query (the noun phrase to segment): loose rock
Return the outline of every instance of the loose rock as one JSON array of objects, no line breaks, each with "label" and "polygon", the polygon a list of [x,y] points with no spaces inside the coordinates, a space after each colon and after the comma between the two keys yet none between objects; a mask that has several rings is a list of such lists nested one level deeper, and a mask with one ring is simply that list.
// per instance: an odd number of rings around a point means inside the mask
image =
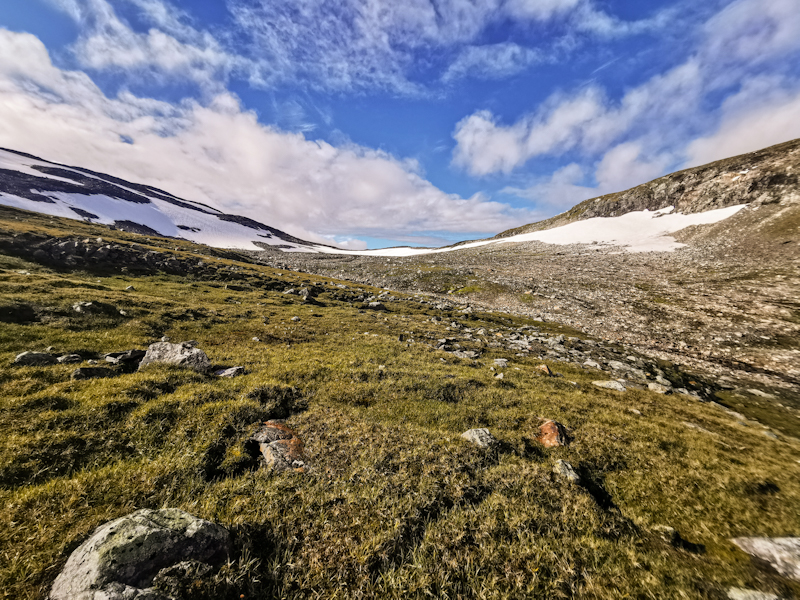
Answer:
[{"label": "loose rock", "polygon": [[580,479],[578,475],[574,470],[570,463],[560,459],[556,461],[553,470],[553,472],[561,476],[566,478],[575,483],[578,483]]},{"label": "loose rock", "polygon": [[139,362],[146,356],[146,351],[134,349],[128,351],[109,353],[104,356],[106,362],[114,364],[130,364]]},{"label": "loose rock", "polygon": [[76,354],[67,354],[69,355],[64,355],[57,358],[57,362],[61,364],[75,364],[79,363],[83,361],[83,359],[80,355]]},{"label": "loose rock", "polygon": [[58,361],[56,356],[48,353],[44,353],[27,351],[16,356],[14,363],[23,366],[42,366],[55,364]]},{"label": "loose rock", "polygon": [[782,600],[781,597],[771,593],[745,589],[741,588],[730,588],[727,592],[727,597],[731,600]]},{"label": "loose rock", "polygon": [[258,443],[260,451],[268,467],[276,471],[282,471],[290,469],[301,471],[307,466],[304,454],[304,445],[300,437],[291,429],[284,424],[273,421],[267,421],[261,429],[253,436],[252,440]]},{"label": "loose rock", "polygon": [[98,378],[105,378],[113,376],[115,372],[110,369],[102,367],[84,367],[74,370],[71,374],[71,380],[82,380]]},{"label": "loose rock", "polygon": [[231,551],[230,536],[226,529],[177,509],[165,509],[157,510],[143,509],[98,527],[86,541],[74,551],[54,583],[50,593],[50,600],[153,600],[164,597],[150,587],[159,571],[186,560],[194,560],[213,564],[224,560]]},{"label": "loose rock", "polygon": [[759,537],[743,537],[730,540],[745,552],[767,562],[780,574],[796,581],[800,581],[800,538],[796,537],[773,538]]},{"label": "loose rock", "polygon": [[470,442],[482,448],[487,448],[499,442],[486,428],[477,428],[475,429],[471,429],[461,434],[461,437]]},{"label": "loose rock", "polygon": [[568,445],[569,439],[565,427],[561,424],[552,420],[548,420],[540,425],[539,430],[538,438],[541,444],[547,448]]},{"label": "loose rock", "polygon": [[671,393],[672,389],[659,383],[651,382],[647,384],[649,390],[659,394],[666,394]]},{"label": "loose rock", "polygon": [[542,372],[546,375],[548,376],[552,376],[554,374],[548,366],[544,364],[541,364],[537,366],[537,369]]},{"label": "loose rock", "polygon": [[230,368],[216,371],[215,374],[220,377],[230,378],[245,374],[246,372],[245,368],[241,366],[236,366]]},{"label": "loose rock", "polygon": [[146,353],[139,366],[139,370],[149,364],[154,363],[178,365],[192,368],[197,371],[208,371],[211,367],[211,363],[207,356],[202,350],[192,347],[190,342],[182,344],[174,344],[167,342],[159,342],[150,345]]},{"label": "loose rock", "polygon": [[623,384],[618,381],[612,380],[607,381],[593,381],[592,384],[598,387],[612,390],[621,392],[625,392],[626,388]]}]

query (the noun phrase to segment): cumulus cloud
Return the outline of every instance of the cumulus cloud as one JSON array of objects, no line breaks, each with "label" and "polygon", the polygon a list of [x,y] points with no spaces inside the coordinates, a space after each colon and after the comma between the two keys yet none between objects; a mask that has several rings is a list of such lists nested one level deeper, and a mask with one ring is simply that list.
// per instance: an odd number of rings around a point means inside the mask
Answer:
[{"label": "cumulus cloud", "polygon": [[[762,79],[766,73],[785,73],[796,62],[786,61],[800,50],[800,17],[795,0],[737,0],[712,17],[700,27],[700,37],[694,52],[679,64],[626,91],[618,100],[611,99],[601,87],[592,86],[569,93],[556,93],[534,110],[511,124],[502,124],[490,111],[480,110],[460,120],[453,134],[456,144],[452,162],[476,176],[511,172],[534,157],[545,155],[559,156],[573,150],[591,158],[608,152],[612,145],[636,139],[648,154],[679,154],[691,141],[714,123],[719,101],[713,95],[730,96],[730,89],[736,87],[753,88],[748,82]],[[767,133],[790,121],[793,114],[791,99],[776,100],[770,105],[783,111],[785,116],[773,115],[763,133],[746,136],[763,140],[775,140],[777,136]],[[721,144],[723,133],[692,146],[693,161],[702,155],[709,156],[714,153],[703,149],[717,141]],[[754,115],[760,110],[754,94],[734,93],[731,101],[751,107]],[[791,89],[800,83],[796,72],[782,75],[781,89]],[[787,127],[782,139],[786,139],[795,128]],[[723,107],[723,116],[737,111]],[[728,122],[719,125],[732,131]]]},{"label": "cumulus cloud", "polygon": [[[523,222],[530,214],[477,195],[467,199],[443,192],[423,178],[415,161],[400,160],[387,153],[351,144],[339,147],[260,124],[254,112],[244,110],[236,97],[224,92],[205,104],[190,99],[176,106],[126,93],[112,99],[105,96],[85,73],[61,70],[53,65],[45,47],[35,36],[0,30],[0,139],[3,145],[48,159],[82,166],[163,188],[180,196],[245,215],[315,241],[330,242],[322,236],[369,235],[376,237],[431,231],[470,232],[497,231]],[[134,143],[122,143],[121,136]]]},{"label": "cumulus cloud", "polygon": [[586,168],[576,163],[571,163],[557,170],[549,177],[536,180],[527,188],[505,188],[502,192],[535,201],[539,206],[545,205],[562,210],[568,208],[581,201],[598,196],[627,189],[661,176],[673,158],[667,155],[648,156],[639,142],[624,142],[613,147],[594,165],[593,186],[585,183],[592,180]]}]

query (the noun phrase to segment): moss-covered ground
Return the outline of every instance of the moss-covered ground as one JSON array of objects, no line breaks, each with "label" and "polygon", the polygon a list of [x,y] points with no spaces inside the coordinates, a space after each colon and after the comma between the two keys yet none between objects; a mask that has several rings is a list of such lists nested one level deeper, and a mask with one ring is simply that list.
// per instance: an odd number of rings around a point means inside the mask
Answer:
[{"label": "moss-covered ground", "polygon": [[[798,596],[800,587],[755,564],[728,541],[732,536],[800,536],[800,447],[791,438],[771,439],[757,425],[740,423],[719,408],[679,395],[663,396],[639,389],[620,393],[593,387],[598,372],[548,362],[561,377],[544,377],[537,360],[489,348],[478,361],[464,360],[421,343],[447,335],[432,316],[503,330],[520,325],[514,318],[448,313],[414,301],[387,302],[387,312],[369,311],[346,299],[324,278],[209,257],[219,268],[240,267],[248,276],[235,286],[163,275],[138,276],[57,271],[0,255],[0,303],[13,309],[0,329],[0,597],[16,599],[42,598],[69,555],[99,524],[140,508],[176,507],[231,528],[238,552],[212,581],[197,585],[193,598],[723,598],[731,585]],[[25,367],[11,365],[18,352],[48,348],[101,360],[104,353],[144,347],[165,335],[174,341],[195,340],[217,367],[243,365],[248,374],[231,379],[157,366],[95,380],[71,381],[72,365]],[[263,420],[281,416],[289,396],[288,424],[304,439],[309,468],[302,472],[272,473],[258,467],[244,444]],[[569,428],[574,441],[567,447],[546,449],[535,440],[541,419],[555,419]],[[258,287],[260,281],[285,280],[287,288],[314,284],[324,290],[314,303]],[[490,451],[474,447],[459,437],[463,431],[486,426],[503,443]],[[78,301],[100,301],[125,312],[85,316],[70,309]],[[582,479],[577,485],[552,473],[556,459],[569,460]],[[499,357],[510,359],[501,381],[488,368]],[[152,246],[193,251],[186,243],[153,239]],[[669,541],[657,527],[672,526],[681,538]]]}]

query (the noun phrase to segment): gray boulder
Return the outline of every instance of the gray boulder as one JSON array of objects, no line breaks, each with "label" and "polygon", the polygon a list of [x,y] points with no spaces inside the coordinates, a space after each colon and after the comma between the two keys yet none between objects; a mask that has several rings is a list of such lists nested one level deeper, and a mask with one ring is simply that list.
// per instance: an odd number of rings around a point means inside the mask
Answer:
[{"label": "gray boulder", "polygon": [[77,354],[69,354],[58,357],[57,362],[61,364],[75,364],[83,362],[83,358]]},{"label": "gray boulder", "polygon": [[150,345],[144,357],[139,364],[140,369],[151,363],[156,363],[176,365],[189,367],[202,372],[210,370],[211,363],[204,351],[194,347],[192,343],[188,342],[180,344],[175,344],[168,342],[158,342]]},{"label": "gray boulder", "polygon": [[72,553],[62,571],[56,579],[50,593],[50,600],[161,600],[165,597],[151,587],[154,579],[161,570],[188,560],[214,564],[226,559],[231,549],[229,532],[223,527],[193,516],[178,509],[149,510],[143,509],[98,527],[88,539]]},{"label": "gray boulder", "polygon": [[246,373],[246,369],[242,366],[233,367],[216,371],[215,374],[219,377],[232,378]]},{"label": "gray boulder", "polygon": [[499,442],[486,428],[477,428],[475,429],[471,429],[461,434],[461,437],[470,442],[482,448],[487,448]]},{"label": "gray boulder", "polygon": [[42,366],[55,364],[58,361],[56,356],[48,353],[44,353],[27,351],[16,356],[14,363],[15,364],[23,366]]},{"label": "gray boulder", "polygon": [[573,468],[571,464],[563,460],[560,459],[556,461],[553,470],[553,472],[560,476],[565,478],[575,483],[579,482],[580,478]]},{"label": "gray boulder", "polygon": [[373,302],[369,302],[368,307],[369,309],[374,310],[386,310],[386,308],[384,304],[380,302],[375,301]]},{"label": "gray boulder", "polygon": [[745,552],[767,562],[780,574],[796,581],[800,581],[800,538],[796,537],[773,538],[757,537],[734,538],[731,541]]}]

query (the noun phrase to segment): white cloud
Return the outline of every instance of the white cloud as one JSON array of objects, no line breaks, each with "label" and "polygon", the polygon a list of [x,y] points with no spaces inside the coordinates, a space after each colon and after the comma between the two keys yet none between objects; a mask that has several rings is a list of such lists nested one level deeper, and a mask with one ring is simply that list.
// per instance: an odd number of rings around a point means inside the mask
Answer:
[{"label": "white cloud", "polygon": [[[480,66],[491,63],[503,66],[508,74],[516,73],[533,59],[534,50],[508,44],[471,50],[488,27],[497,22],[511,20],[530,25],[560,19],[566,28],[572,27],[585,32],[622,34],[630,24],[625,24],[596,9],[590,0],[406,0],[402,2],[387,0],[343,0],[333,3],[322,0],[232,0],[231,6],[237,25],[248,34],[253,46],[252,53],[260,59],[260,76],[264,85],[290,81],[327,89],[342,90],[380,88],[412,94],[425,91],[414,70],[423,62],[427,68],[441,68],[444,80],[449,81],[465,73],[465,68],[476,67],[479,74],[490,74],[492,69]],[[455,62],[448,67],[445,58],[454,54]],[[574,13],[574,24],[567,17]]]},{"label": "white cloud", "polygon": [[158,0],[126,0],[139,10],[140,17],[154,25],[146,32],[137,32],[119,16],[114,7],[106,0],[50,0],[59,8],[68,14],[81,25],[82,31],[72,49],[81,66],[90,69],[122,72],[141,78],[144,74],[165,81],[177,78],[193,81],[208,91],[220,91],[227,78],[235,71],[248,72],[251,68],[251,61],[226,50],[214,36],[206,31],[200,31],[188,24],[187,17],[170,5]]},{"label": "white cloud", "polygon": [[[243,110],[237,98],[224,92],[205,104],[188,100],[176,106],[126,93],[112,99],[105,97],[86,74],[56,69],[42,43],[35,36],[0,30],[0,145],[53,160],[81,166],[159,187],[185,198],[210,204],[228,212],[243,214],[315,241],[330,242],[322,236],[363,235],[386,237],[429,231],[472,232],[498,231],[525,221],[530,214],[477,196],[467,199],[442,192],[421,176],[416,162],[399,160],[391,155],[352,144],[341,147],[307,140],[302,134],[285,132],[260,124],[253,112]],[[133,145],[120,142],[120,135],[133,139]]]},{"label": "white cloud", "polygon": [[696,139],[688,145],[686,166],[693,166],[752,151],[792,139],[800,137],[800,86],[795,85],[793,89],[783,87],[773,79],[765,78],[751,82],[738,93],[727,100],[723,107],[722,114],[717,130],[709,135]]},{"label": "white cloud", "polygon": [[510,187],[503,190],[504,193],[511,194],[534,201],[539,205],[551,206],[560,210],[568,208],[581,201],[609,193],[625,190],[660,176],[669,165],[672,158],[666,155],[646,156],[639,142],[626,142],[611,148],[596,164],[594,175],[595,185],[587,185],[583,183],[587,178],[586,169],[577,163],[571,163],[557,170],[548,178],[541,179],[524,189]]},{"label": "white cloud", "polygon": [[[556,93],[532,112],[507,125],[499,122],[490,111],[480,110],[460,121],[453,134],[456,144],[452,162],[476,176],[512,172],[534,157],[545,155],[559,156],[572,150],[591,157],[608,152],[612,145],[636,139],[639,146],[649,155],[680,154],[694,138],[711,128],[718,118],[720,101],[713,98],[713,94],[729,95],[737,87],[753,89],[753,83],[783,73],[780,90],[800,87],[800,79],[796,72],[788,74],[800,49],[800,13],[797,9],[797,0],[736,0],[699,26],[700,35],[693,53],[679,64],[626,91],[618,101],[608,98],[604,90],[596,86],[580,89],[570,94]],[[776,100],[769,106],[783,113],[759,116],[759,122],[768,121],[761,132],[742,136],[743,142],[730,147],[752,147],[745,139],[767,140],[771,143],[788,139],[796,128],[786,124],[783,136],[778,133],[783,123],[789,124],[794,115],[792,100]],[[698,141],[691,151],[694,158],[716,154],[704,149],[708,145]],[[744,102],[737,91],[731,102]],[[736,112],[723,104],[722,114]],[[762,88],[762,104],[768,92]],[[726,130],[732,130],[731,123],[724,123]]]},{"label": "white cloud", "polygon": [[502,43],[493,45],[475,46],[468,46],[462,50],[456,59],[447,69],[442,77],[443,82],[449,82],[465,77],[472,77],[482,79],[502,79],[520,73],[532,65],[544,60],[541,52],[511,43]]}]

